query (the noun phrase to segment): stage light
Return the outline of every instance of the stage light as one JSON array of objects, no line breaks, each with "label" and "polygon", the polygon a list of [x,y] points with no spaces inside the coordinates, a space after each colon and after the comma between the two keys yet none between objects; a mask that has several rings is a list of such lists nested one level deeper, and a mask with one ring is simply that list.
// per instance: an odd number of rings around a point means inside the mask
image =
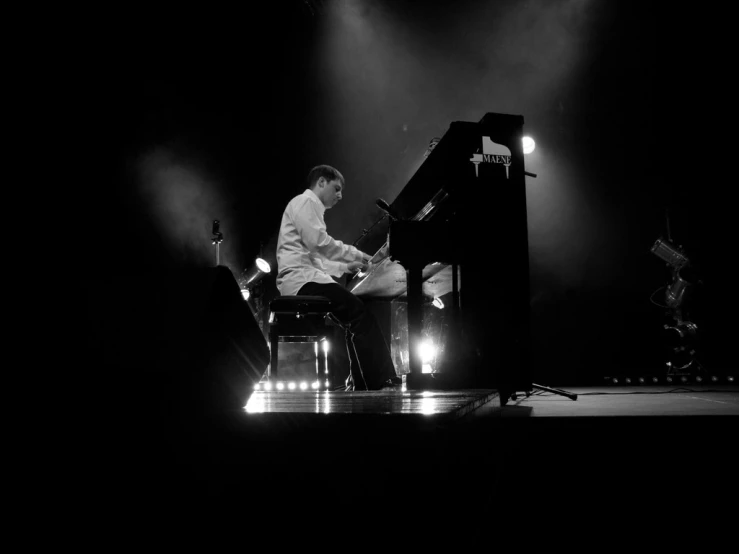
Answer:
[{"label": "stage light", "polygon": [[711,381],[714,382],[718,382],[718,376],[715,376],[715,375],[711,377]]},{"label": "stage light", "polygon": [[728,382],[729,382],[733,383],[734,381],[734,376],[728,376],[727,378]]},{"label": "stage light", "polygon": [[675,270],[680,270],[690,262],[682,251],[674,246],[668,241],[662,238],[658,238],[651,249],[651,252],[664,261]]},{"label": "stage light", "polygon": [[432,305],[439,309],[443,309],[444,308],[444,304],[441,298],[437,297],[433,299]]},{"label": "stage light", "polygon": [[304,391],[308,392],[312,390],[319,391],[324,390],[329,393],[330,387],[330,380],[326,379],[325,381],[320,380],[308,381],[273,381],[275,382],[265,381],[255,386],[255,390],[265,391],[269,391],[273,389],[277,391],[288,392],[290,391],[295,392]]},{"label": "stage light", "polygon": [[698,377],[697,375],[695,379],[696,381],[696,382],[700,383],[704,380],[703,379],[700,375]]},{"label": "stage light", "polygon": [[625,383],[627,384],[631,384],[631,379],[628,377],[625,378]]},{"label": "stage light", "polygon": [[248,300],[250,296],[250,292],[249,289],[241,289],[242,295],[244,299],[244,300]]},{"label": "stage light", "polygon": [[666,382],[668,383],[672,383],[673,381],[672,377],[667,376],[669,377],[666,378]]},{"label": "stage light", "polygon": [[323,352],[326,354],[328,354],[329,350],[329,342],[327,339],[323,339],[322,343],[323,345]]},{"label": "stage light", "polygon": [[645,378],[643,377],[639,377],[638,380],[640,384],[644,384],[645,382]]},{"label": "stage light", "polygon": [[652,382],[656,384],[659,382],[658,378],[656,377],[652,377]]},{"label": "stage light", "polygon": [[256,258],[252,264],[242,272],[241,276],[238,280],[241,290],[249,289],[256,285],[263,277],[271,272],[271,268],[268,262],[262,258]]},{"label": "stage light", "polygon": [[534,151],[535,147],[535,142],[531,137],[525,136],[524,136],[522,140],[523,146],[523,152],[524,154],[528,154]]}]

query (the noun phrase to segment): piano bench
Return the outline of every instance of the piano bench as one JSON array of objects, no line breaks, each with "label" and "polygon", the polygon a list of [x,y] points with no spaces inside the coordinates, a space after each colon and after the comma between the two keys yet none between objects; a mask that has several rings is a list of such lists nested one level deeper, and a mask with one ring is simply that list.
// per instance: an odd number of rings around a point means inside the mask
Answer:
[{"label": "piano bench", "polygon": [[298,296],[279,296],[270,302],[269,328],[270,362],[267,372],[267,380],[273,386],[279,382],[279,343],[314,343],[316,356],[316,376],[310,384],[311,390],[325,390],[330,388],[332,375],[328,366],[328,345],[324,343],[331,332],[332,326],[341,325],[332,313],[332,303],[327,297],[319,296],[296,295]]}]

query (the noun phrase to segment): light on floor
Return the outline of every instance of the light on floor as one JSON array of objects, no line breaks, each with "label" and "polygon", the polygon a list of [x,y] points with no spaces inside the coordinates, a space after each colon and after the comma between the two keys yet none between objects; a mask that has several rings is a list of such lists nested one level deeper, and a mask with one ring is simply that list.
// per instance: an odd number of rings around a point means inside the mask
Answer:
[{"label": "light on floor", "polygon": [[299,382],[293,381],[275,381],[265,380],[254,387],[256,391],[269,391],[273,390],[280,391],[290,391],[294,392],[303,391],[310,391],[311,389],[315,391],[320,391],[323,383],[326,391],[328,391],[330,387],[330,380],[326,379],[325,381],[318,380],[310,381],[303,381]]},{"label": "light on floor", "polygon": [[436,347],[432,341],[429,339],[422,342],[419,347],[419,353],[421,358],[422,364],[430,364],[434,358],[436,354]]}]

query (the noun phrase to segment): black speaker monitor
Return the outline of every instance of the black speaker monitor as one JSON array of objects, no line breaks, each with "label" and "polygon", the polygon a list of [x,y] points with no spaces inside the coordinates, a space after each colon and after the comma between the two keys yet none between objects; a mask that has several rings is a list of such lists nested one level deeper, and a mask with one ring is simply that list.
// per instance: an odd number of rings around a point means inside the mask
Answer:
[{"label": "black speaker monitor", "polygon": [[177,271],[142,272],[112,277],[95,276],[85,282],[86,301],[84,355],[89,371],[88,394],[108,396],[126,404],[110,409],[148,409],[213,413],[243,409],[254,386],[261,378],[269,363],[269,347],[230,270],[222,266],[208,268],[194,268]]}]

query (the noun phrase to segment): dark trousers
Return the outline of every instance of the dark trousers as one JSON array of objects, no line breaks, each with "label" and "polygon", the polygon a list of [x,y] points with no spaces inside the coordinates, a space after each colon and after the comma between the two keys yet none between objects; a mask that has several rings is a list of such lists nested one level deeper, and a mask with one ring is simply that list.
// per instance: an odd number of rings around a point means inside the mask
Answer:
[{"label": "dark trousers", "polygon": [[299,289],[298,295],[324,296],[329,299],[334,306],[333,313],[342,324],[347,327],[346,339],[350,365],[350,373],[356,390],[377,390],[390,378],[397,377],[389,348],[375,318],[365,307],[361,300],[338,283],[326,284],[309,282]]}]

